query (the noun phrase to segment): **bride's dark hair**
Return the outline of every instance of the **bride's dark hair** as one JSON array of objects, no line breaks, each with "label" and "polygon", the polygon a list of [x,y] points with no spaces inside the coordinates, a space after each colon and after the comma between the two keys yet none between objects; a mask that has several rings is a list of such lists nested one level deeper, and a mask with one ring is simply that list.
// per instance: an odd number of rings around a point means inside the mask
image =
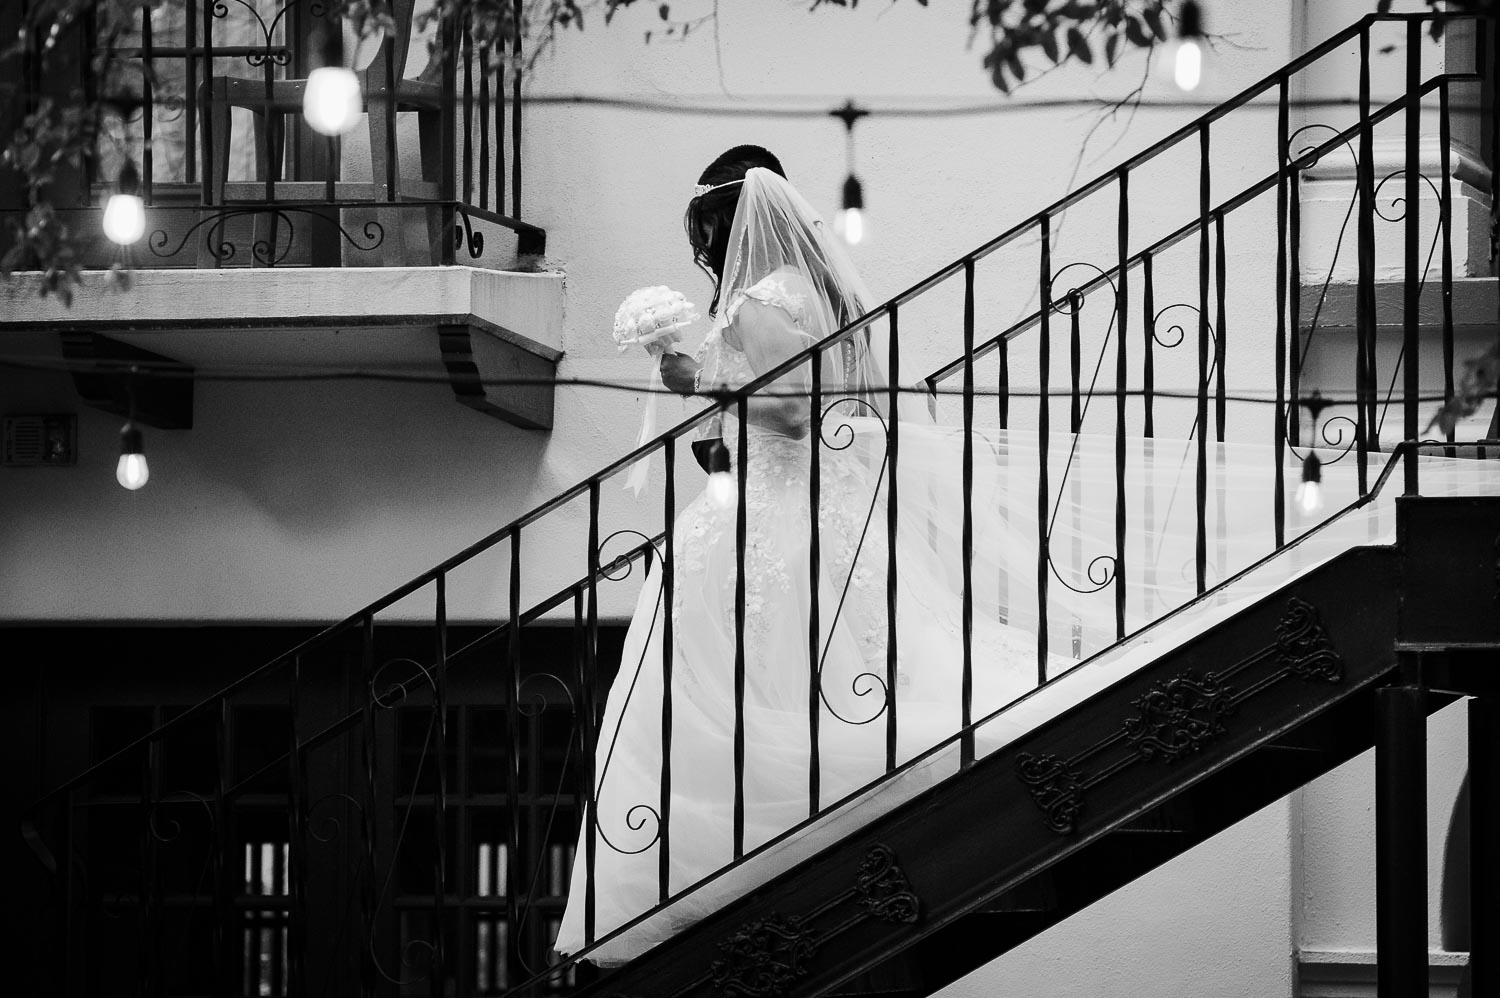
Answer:
[{"label": "bride's dark hair", "polygon": [[[690,202],[684,217],[684,224],[695,262],[714,280],[714,295],[709,307],[710,314],[717,311],[724,268],[726,264],[731,226],[742,188],[737,184],[695,196]],[[699,185],[724,185],[743,178],[750,169],[758,167],[765,168],[785,178],[786,174],[776,156],[762,147],[754,145],[738,145],[721,154],[700,174]]]}]

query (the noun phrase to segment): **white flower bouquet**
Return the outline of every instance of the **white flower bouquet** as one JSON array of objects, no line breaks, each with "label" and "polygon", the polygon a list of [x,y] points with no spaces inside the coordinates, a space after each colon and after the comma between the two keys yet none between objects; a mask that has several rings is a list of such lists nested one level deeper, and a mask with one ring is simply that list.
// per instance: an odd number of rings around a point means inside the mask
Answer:
[{"label": "white flower bouquet", "polygon": [[622,302],[615,317],[613,335],[620,351],[624,353],[631,345],[639,345],[653,356],[675,351],[675,346],[682,338],[681,330],[699,317],[694,305],[681,294],[665,286],[653,286],[636,290]]}]

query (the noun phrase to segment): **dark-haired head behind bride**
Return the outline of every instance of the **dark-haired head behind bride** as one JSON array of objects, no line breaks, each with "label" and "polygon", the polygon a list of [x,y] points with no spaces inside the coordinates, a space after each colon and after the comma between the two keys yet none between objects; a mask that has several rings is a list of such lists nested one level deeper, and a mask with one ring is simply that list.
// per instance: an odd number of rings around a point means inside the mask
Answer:
[{"label": "dark-haired head behind bride", "polygon": [[[863,315],[870,296],[833,232],[785,177],[777,157],[756,146],[739,146],[719,157],[699,176],[684,221],[695,261],[713,278],[712,324],[695,358],[669,353],[662,357],[665,383],[684,394],[719,395],[742,388],[824,340],[817,360],[800,363],[714,420],[711,431],[745,467],[743,570],[737,557],[737,505],[700,494],[675,520],[671,598],[654,571],[644,583],[598,735],[592,799],[579,839],[568,906],[555,944],[563,954],[579,951],[710,876],[713,880],[589,951],[585,958],[607,965],[628,959],[769,877],[875,809],[834,815],[725,875],[718,872],[956,731],[961,721],[961,652],[958,489],[933,489],[934,447],[902,461],[901,485],[910,491],[896,536],[897,649],[888,645],[887,392],[882,370],[883,322],[844,330]],[[1028,633],[987,619],[973,628],[974,706],[990,710],[1025,692],[1036,673],[1036,646]],[[670,792],[663,793],[664,675],[670,675]],[[976,561],[992,590],[1000,570]],[[665,671],[663,633],[670,627],[671,664]],[[886,727],[889,710],[900,714],[893,740]],[[813,515],[813,460],[819,470]]]}]

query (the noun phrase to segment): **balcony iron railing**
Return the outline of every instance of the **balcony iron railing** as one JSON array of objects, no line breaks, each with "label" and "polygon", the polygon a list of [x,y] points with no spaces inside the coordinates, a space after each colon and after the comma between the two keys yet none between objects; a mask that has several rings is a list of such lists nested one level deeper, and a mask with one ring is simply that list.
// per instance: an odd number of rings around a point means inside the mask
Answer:
[{"label": "balcony iron railing", "polygon": [[[599,789],[601,623],[634,565],[660,573],[660,607],[673,605],[680,505],[681,442],[723,410],[738,412],[739,454],[746,453],[749,400],[801,366],[811,372],[809,510],[819,510],[819,451],[840,446],[839,401],[819,387],[820,358],[873,321],[889,322],[889,411],[913,391],[941,413],[952,406],[963,441],[960,549],[963,693],[951,737],[916,757],[902,758],[897,593],[888,584],[882,673],[861,676],[886,735],[885,780],[893,780],[950,744],[964,766],[976,759],[972,621],[996,610],[975,597],[995,584],[972,578],[975,449],[988,446],[1026,472],[1037,533],[1009,580],[1032,587],[1037,686],[1058,682],[1057,656],[1077,663],[1215,591],[1375,499],[1398,470],[1406,495],[1423,491],[1422,452],[1492,458],[1500,440],[1424,439],[1424,417],[1453,390],[1424,393],[1419,368],[1424,322],[1417,309],[1424,281],[1436,280],[1449,301],[1455,281],[1449,248],[1453,193],[1445,165],[1454,89],[1495,86],[1496,73],[1422,73],[1422,37],[1432,15],[1370,16],[1148,149],[891,299],[857,321],[521,517],[145,735],[38,801],[22,819],[27,842],[57,883],[58,919],[91,903],[80,858],[79,802],[127,751],[151,751],[195,720],[213,729],[218,775],[199,803],[210,816],[214,950],[221,992],[235,992],[244,915],[235,907],[245,793],[262,773],[285,773],[284,821],[286,906],[286,987],[296,994],[328,947],[307,936],[305,906],[334,887],[367,993],[539,994],[570,989],[580,958],[537,963],[550,945],[556,914],[533,900],[571,834],[551,831],[595,810]],[[1351,416],[1308,427],[1298,408],[1303,394],[1299,185],[1324,155],[1357,141],[1358,180],[1352,203],[1360,273]],[[450,684],[463,670],[503,669],[508,747],[490,847],[450,861]],[[584,826],[575,861],[585,863],[585,932],[596,947],[610,938],[596,929],[594,868],[604,850],[654,852],[662,906],[687,892],[670,879],[673,771],[697,762],[672,756],[674,626],[663,626],[660,797],[632,803],[624,823],[640,840],[614,842],[595,819]],[[1260,547],[1229,558],[1220,549],[1224,491],[1213,485],[1219,446],[1259,442],[1275,484]],[[799,829],[764,844],[744,839],[747,501],[734,509],[736,677],[732,866],[749,862]],[[569,721],[548,832],[525,829],[516,803],[526,788],[525,719],[552,711]],[[1293,126],[1294,89],[1309,68],[1345,59],[1352,44],[1361,86],[1352,122],[1329,124],[1324,142]],[[1377,383],[1376,225],[1401,226],[1403,309],[1398,381]],[[809,516],[810,572],[808,824],[839,805],[818,785],[819,725],[832,724],[818,667],[819,515]],[[281,702],[289,712],[285,748],[243,778],[229,770],[232,708],[249,700]],[[1314,444],[1348,476],[1350,503],[1324,517],[1288,517],[1288,466]],[[888,563],[874,573],[894,578],[904,423],[890,418],[869,529],[884,533]],[[1114,525],[1114,550],[1084,552],[1052,540],[1065,492],[1097,488],[1100,514]],[[1192,499],[1175,506],[1176,490],[1136,490],[1131,437],[1185,446]],[[395,918],[385,885],[420,824],[434,883],[422,920]],[[393,789],[378,733],[399,708],[427,719],[410,787]],[[1184,565],[1125,547],[1126,519],[1164,520],[1184,516],[1192,553]],[[1197,194],[1179,223],[1149,185],[1149,168],[1176,157],[1196,166]],[[460,588],[504,603],[500,622],[454,646],[448,621],[450,601]],[[1385,31],[1406,44],[1402,93],[1384,104],[1371,97],[1372,54]],[[1059,587],[1112,604],[1113,627],[1104,636],[1082,634],[1051,601]],[[667,466],[649,510],[605,486],[650,453]],[[919,381],[902,380],[916,362],[899,329],[952,331],[946,359]],[[1060,228],[1103,215],[1105,259],[1062,262]],[[388,654],[376,625],[393,618],[429,624],[435,645],[425,654]],[[504,863],[503,917],[475,916],[467,899],[475,870],[493,878]],[[1400,125],[1405,165],[1391,178],[1376,180],[1373,150],[1377,131]],[[561,669],[529,669],[530,649],[559,622],[573,653]],[[347,705],[332,716],[306,714],[304,690],[317,678],[341,682]],[[1419,141],[1434,102],[1445,158],[1435,182],[1420,173]],[[456,959],[480,933],[504,940],[504,975]],[[1233,340],[1227,320],[1260,307],[1271,335]],[[1076,467],[1090,438],[1104,441],[1102,478],[1083,483]],[[148,883],[137,899],[138,931],[150,933],[161,915]],[[1245,135],[1267,139],[1269,170],[1244,163]],[[138,809],[148,817],[169,800],[173,788],[146,785]],[[173,848],[147,818],[138,832],[149,855]],[[1377,212],[1377,196],[1400,177],[1403,211]],[[1453,356],[1454,322],[1446,311],[1437,324],[1444,360]],[[1400,418],[1399,444],[1383,448],[1379,429],[1387,412]],[[342,857],[348,875],[337,886],[314,864]],[[1031,295],[1016,321],[994,320],[988,312]],[[65,969],[86,954],[69,942],[47,965]],[[163,991],[165,955],[142,972]],[[1421,260],[1427,245],[1441,247],[1436,275]],[[1436,194],[1436,220],[1422,206],[1427,183]],[[1178,363],[1173,347],[1194,345],[1192,362]],[[1233,162],[1215,161],[1216,141],[1232,148]],[[751,487],[744,462],[737,469],[740,497]],[[1496,20],[1477,19],[1493,47]]]},{"label": "balcony iron railing", "polygon": [[[149,220],[144,240],[122,251],[98,237],[85,255],[85,265],[104,267],[123,261],[141,267],[433,265],[481,257],[489,226],[515,233],[520,266],[545,253],[545,230],[522,219],[523,52],[521,32],[512,32],[508,48],[477,41],[471,25],[451,18],[422,22],[413,0],[393,0],[391,29],[363,39],[342,19],[342,4],[307,0],[183,0],[172,4],[141,4],[139,18],[125,30],[90,13],[52,42],[59,58],[26,60],[22,102],[31,108],[42,95],[82,92],[104,107],[95,155],[53,194],[55,205],[77,217],[79,230],[98,233],[98,213],[127,161],[137,170]],[[322,64],[352,65],[361,72],[366,120],[342,138],[319,135],[301,120],[302,89],[311,71]],[[11,201],[4,209],[24,213],[31,205]],[[521,0],[515,0],[513,19],[521,19]]]}]

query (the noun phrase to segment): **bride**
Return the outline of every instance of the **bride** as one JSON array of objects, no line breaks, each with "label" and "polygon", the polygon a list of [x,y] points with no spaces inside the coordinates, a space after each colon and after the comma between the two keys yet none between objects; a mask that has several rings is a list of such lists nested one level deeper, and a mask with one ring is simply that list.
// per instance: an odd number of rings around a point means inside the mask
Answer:
[{"label": "bride", "polygon": [[[732,406],[715,423],[707,444],[745,463],[743,578],[738,567],[736,506],[701,494],[676,518],[670,607],[658,571],[649,573],[629,629],[597,741],[592,812],[584,815],[566,910],[555,946],[573,954],[753,851],[959,730],[963,699],[959,497],[930,489],[937,449],[916,440],[901,449],[895,585],[895,656],[889,654],[887,467],[888,396],[881,367],[883,330],[866,326],[821,352],[815,409],[811,362],[800,365],[746,402],[743,429]],[[667,354],[662,369],[667,385],[685,393],[740,389],[863,315],[870,296],[831,232],[765,149],[741,145],[720,156],[704,171],[687,210],[686,229],[697,262],[713,276],[712,325],[696,359]],[[800,834],[704,885],[584,954],[601,965],[625,961],[795,862],[825,838]],[[979,717],[1021,695],[1035,684],[1038,656],[1034,634],[999,622],[993,612],[973,615],[971,716]],[[972,564],[992,609],[1001,566],[977,557]],[[664,732],[664,631],[671,631],[669,730]],[[662,794],[663,735],[670,738],[670,793]],[[813,454],[818,462],[816,535],[811,514]],[[976,538],[975,550],[1004,548],[993,536]]]}]

